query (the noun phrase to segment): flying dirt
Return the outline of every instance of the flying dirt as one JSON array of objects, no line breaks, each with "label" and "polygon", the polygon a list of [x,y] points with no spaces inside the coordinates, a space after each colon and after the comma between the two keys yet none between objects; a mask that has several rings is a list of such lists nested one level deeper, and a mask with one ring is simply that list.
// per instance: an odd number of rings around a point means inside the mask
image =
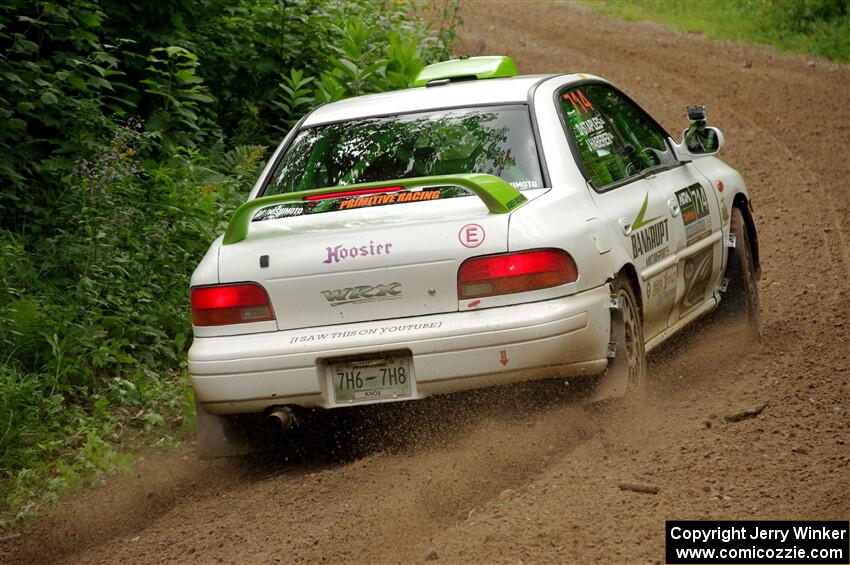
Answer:
[{"label": "flying dirt", "polygon": [[132,471],[71,499],[14,535],[0,539],[0,563],[395,563],[399,562],[504,563],[659,563],[664,559],[664,526],[667,519],[845,519],[850,517],[850,256],[850,68],[816,58],[707,39],[700,34],[675,32],[655,24],[619,22],[574,5],[545,2],[491,2],[466,5],[456,54],[504,54],[513,57],[522,73],[587,72],[610,78],[677,137],[687,124],[686,105],[706,104],[711,124],[722,129],[727,140],[721,158],[743,173],[752,194],[761,247],[762,345],[742,342],[712,319],[650,356],[650,384],[644,399],[592,405],[581,403],[578,383],[546,382],[328,415],[276,453],[240,459],[198,461],[192,447],[144,455]]}]

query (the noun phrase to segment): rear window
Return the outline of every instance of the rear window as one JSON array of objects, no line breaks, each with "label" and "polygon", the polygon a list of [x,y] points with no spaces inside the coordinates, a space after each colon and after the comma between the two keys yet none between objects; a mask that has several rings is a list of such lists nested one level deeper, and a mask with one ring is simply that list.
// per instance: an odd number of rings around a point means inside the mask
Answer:
[{"label": "rear window", "polygon": [[387,180],[464,173],[485,173],[497,176],[519,189],[543,187],[542,178],[527,108],[523,106],[509,106],[445,110],[365,119],[312,127],[300,132],[277,164],[264,193],[270,195],[320,188]]}]

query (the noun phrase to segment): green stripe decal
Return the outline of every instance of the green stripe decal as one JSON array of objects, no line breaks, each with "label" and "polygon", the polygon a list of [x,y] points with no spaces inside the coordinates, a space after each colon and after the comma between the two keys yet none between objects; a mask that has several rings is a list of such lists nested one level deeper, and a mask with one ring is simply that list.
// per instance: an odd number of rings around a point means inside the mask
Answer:
[{"label": "green stripe decal", "polygon": [[644,226],[649,224],[660,218],[660,216],[653,217],[649,219],[644,219],[648,206],[648,202],[649,196],[648,192],[647,192],[641,208],[638,214],[635,219],[632,223],[630,228],[632,232],[637,230]]},{"label": "green stripe decal", "polygon": [[225,232],[223,244],[227,245],[239,242],[246,239],[252,219],[257,210],[282,203],[301,202],[304,197],[325,194],[330,194],[342,191],[397,186],[407,190],[426,187],[461,186],[473,192],[483,201],[491,213],[502,214],[510,212],[528,200],[521,192],[499,177],[487,174],[461,174],[412,178],[329,187],[284,194],[261,197],[242,204],[234,213]]}]

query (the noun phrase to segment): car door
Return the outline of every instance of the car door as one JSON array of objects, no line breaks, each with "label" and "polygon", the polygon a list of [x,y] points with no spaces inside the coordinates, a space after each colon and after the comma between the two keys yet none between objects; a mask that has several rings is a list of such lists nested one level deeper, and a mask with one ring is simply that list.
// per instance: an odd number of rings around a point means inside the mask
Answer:
[{"label": "car door", "polygon": [[713,296],[723,269],[722,227],[720,207],[716,192],[707,179],[690,164],[684,164],[649,177],[648,181],[663,195],[676,218],[672,221],[671,232],[676,249],[677,289],[676,306],[671,314],[671,324],[686,316]]},{"label": "car door", "polygon": [[644,319],[644,336],[647,341],[667,328],[675,302],[677,284],[675,267],[664,269],[650,277],[645,275],[673,255],[675,251],[671,228],[675,218],[664,194],[644,177],[648,169],[665,167],[673,158],[663,139],[658,147],[651,150],[634,139],[634,135],[613,108],[610,98],[619,94],[607,85],[590,83],[566,88],[559,93],[559,105],[569,140],[603,220],[608,223],[631,258],[641,279]]}]

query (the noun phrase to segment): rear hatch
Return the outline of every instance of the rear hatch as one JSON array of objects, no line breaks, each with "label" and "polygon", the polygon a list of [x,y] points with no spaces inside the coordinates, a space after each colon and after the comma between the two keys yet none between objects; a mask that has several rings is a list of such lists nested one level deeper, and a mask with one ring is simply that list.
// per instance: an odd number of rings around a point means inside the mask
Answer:
[{"label": "rear hatch", "polygon": [[479,197],[465,197],[382,206],[256,221],[250,224],[250,237],[221,248],[219,255],[219,277],[222,282],[259,281],[268,291],[280,330],[458,311],[457,284],[458,267],[467,257],[507,252],[509,214],[492,214]]}]

